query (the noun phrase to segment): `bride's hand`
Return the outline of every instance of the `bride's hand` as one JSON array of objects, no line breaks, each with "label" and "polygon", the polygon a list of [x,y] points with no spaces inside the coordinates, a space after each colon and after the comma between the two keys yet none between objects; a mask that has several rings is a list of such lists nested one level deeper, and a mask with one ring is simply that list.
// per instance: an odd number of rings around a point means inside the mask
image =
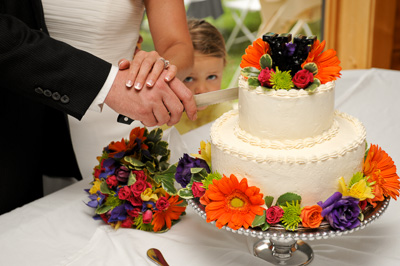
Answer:
[{"label": "bride's hand", "polygon": [[176,65],[169,65],[165,63],[163,58],[155,51],[149,52],[142,51],[138,51],[134,57],[132,63],[124,59],[120,60],[118,64],[120,69],[128,69],[131,65],[129,76],[129,78],[126,83],[126,87],[133,87],[138,90],[143,89],[144,83],[148,87],[152,87],[160,76],[163,70],[167,67],[168,71],[164,79],[168,82],[172,80],[176,76],[177,70]]}]

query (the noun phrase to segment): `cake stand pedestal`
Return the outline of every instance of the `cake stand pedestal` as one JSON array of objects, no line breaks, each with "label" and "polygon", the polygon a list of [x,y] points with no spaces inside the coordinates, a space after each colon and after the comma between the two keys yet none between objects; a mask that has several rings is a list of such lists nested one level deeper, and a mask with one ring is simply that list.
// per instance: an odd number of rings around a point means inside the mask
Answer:
[{"label": "cake stand pedestal", "polygon": [[[295,232],[285,230],[282,226],[278,225],[271,226],[268,230],[264,231],[256,229],[247,229],[241,228],[237,230],[233,230],[226,226],[222,228],[233,233],[241,234],[247,236],[262,239],[253,245],[253,254],[258,257],[271,263],[277,265],[285,265],[289,266],[296,265],[307,265],[312,262],[314,255],[312,248],[304,241],[318,240],[345,235],[363,229],[382,215],[388,207],[390,199],[388,198],[383,201],[378,203],[376,207],[364,210],[364,219],[358,227],[350,230],[333,230],[325,220],[318,229],[312,229],[301,227]],[[188,199],[188,204],[204,219],[206,219],[205,207],[196,199]],[[215,221],[210,223],[215,224]]]}]

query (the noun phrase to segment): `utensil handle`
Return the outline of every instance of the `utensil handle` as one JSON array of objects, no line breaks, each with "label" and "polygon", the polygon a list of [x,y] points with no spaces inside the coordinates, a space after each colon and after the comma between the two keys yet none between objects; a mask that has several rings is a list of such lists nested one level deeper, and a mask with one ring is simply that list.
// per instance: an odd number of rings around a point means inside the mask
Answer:
[{"label": "utensil handle", "polygon": [[117,120],[117,122],[130,125],[134,120],[126,116],[119,114]]}]

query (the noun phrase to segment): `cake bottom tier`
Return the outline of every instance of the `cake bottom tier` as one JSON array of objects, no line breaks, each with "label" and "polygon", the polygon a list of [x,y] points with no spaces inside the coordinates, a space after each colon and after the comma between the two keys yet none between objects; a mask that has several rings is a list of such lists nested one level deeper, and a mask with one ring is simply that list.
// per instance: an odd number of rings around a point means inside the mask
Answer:
[{"label": "cake bottom tier", "polygon": [[234,128],[238,126],[238,111],[230,111],[222,116],[212,125],[211,133],[212,172],[216,171],[227,176],[234,174],[240,179],[246,177],[250,186],[257,186],[265,196],[273,196],[275,199],[286,192],[293,192],[299,194],[302,198],[302,206],[314,205],[319,201],[324,201],[339,189],[339,178],[344,177],[347,183],[354,174],[362,170],[365,152],[365,140],[366,134],[364,126],[355,118],[345,113],[340,113],[336,111],[334,119],[338,128],[336,135],[324,142],[300,149],[270,149],[245,142],[235,135]]}]

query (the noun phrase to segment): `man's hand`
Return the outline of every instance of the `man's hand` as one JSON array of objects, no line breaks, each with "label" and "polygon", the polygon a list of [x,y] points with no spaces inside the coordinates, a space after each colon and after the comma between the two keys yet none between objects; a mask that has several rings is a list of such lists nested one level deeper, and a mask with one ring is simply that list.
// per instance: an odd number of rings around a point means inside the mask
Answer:
[{"label": "man's hand", "polygon": [[119,70],[113,84],[104,102],[111,108],[118,113],[142,122],[145,126],[153,126],[166,124],[171,126],[179,122],[183,111],[185,110],[189,119],[194,120],[197,118],[197,108],[192,93],[182,82],[175,78],[168,83],[165,80],[166,70],[163,71],[160,76],[152,87],[146,87],[142,90],[138,90],[124,86],[129,75],[129,71],[123,71]]}]

